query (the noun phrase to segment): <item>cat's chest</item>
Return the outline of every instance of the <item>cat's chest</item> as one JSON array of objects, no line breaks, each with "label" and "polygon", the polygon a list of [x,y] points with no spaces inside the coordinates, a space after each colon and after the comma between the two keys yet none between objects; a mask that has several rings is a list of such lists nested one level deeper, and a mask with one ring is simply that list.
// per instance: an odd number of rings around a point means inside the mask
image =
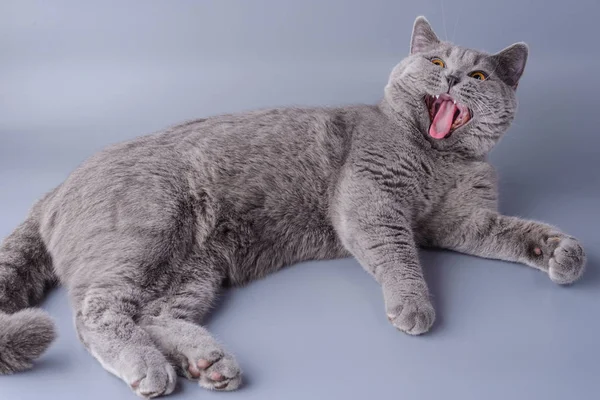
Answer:
[{"label": "cat's chest", "polygon": [[417,219],[426,218],[432,212],[448,206],[449,201],[452,206],[460,206],[460,202],[480,195],[480,187],[490,188],[489,193],[493,198],[495,185],[495,172],[492,166],[483,161],[447,160],[429,160],[432,172],[421,175],[418,188],[413,199],[413,214]]},{"label": "cat's chest", "polygon": [[422,158],[419,160],[420,170],[416,172],[415,181],[415,185],[413,189],[411,201],[414,214],[417,218],[423,215],[429,214],[436,206],[445,201],[449,193],[456,187],[458,183],[465,175],[465,167],[462,163],[432,158]]}]

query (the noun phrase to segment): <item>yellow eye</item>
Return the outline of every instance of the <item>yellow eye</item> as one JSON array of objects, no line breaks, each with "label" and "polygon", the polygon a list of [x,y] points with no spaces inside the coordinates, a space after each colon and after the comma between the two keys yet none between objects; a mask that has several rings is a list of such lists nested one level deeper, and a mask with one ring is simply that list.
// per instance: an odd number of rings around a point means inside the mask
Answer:
[{"label": "yellow eye", "polygon": [[436,57],[432,59],[431,58],[431,62],[436,65],[441,66],[439,67],[445,68],[445,62],[441,59]]},{"label": "yellow eye", "polygon": [[486,79],[487,77],[485,73],[481,71],[474,71],[469,74],[469,76],[475,79],[480,80],[482,81]]}]

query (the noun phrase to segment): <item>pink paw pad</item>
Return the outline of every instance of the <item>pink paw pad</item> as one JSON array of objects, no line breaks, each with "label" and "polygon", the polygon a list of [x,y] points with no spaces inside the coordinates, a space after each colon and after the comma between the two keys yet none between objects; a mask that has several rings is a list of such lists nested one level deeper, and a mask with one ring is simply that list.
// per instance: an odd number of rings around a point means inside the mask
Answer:
[{"label": "pink paw pad", "polygon": [[221,374],[217,372],[212,372],[210,375],[210,379],[212,379],[214,381],[221,381],[225,379],[225,377]]},{"label": "pink paw pad", "polygon": [[201,373],[201,370],[195,364],[190,362],[188,368],[188,370],[190,374],[193,378],[199,378]]},{"label": "pink paw pad", "polygon": [[201,359],[196,362],[197,363],[189,362],[188,370],[191,377],[195,378],[199,378],[204,370],[205,370],[210,367],[213,363],[209,361],[204,359]]}]

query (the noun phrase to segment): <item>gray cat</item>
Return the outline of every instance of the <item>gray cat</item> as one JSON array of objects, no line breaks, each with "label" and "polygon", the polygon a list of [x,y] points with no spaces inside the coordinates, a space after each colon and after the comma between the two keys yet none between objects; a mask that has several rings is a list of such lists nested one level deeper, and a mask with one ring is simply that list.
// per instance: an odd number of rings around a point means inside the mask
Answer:
[{"label": "gray cat", "polygon": [[103,367],[126,382],[138,394],[147,398],[168,394],[175,388],[176,372],[212,390],[234,390],[241,384],[240,369],[231,355],[199,324],[222,287],[245,284],[298,261],[353,256],[382,286],[386,313],[393,326],[413,336],[428,332],[436,317],[418,259],[417,246],[446,248],[482,257],[519,262],[544,271],[555,283],[570,284],[583,274],[585,253],[576,239],[549,225],[498,214],[495,171],[486,161],[486,155],[510,125],[516,110],[515,92],[526,63],[529,48],[520,42],[492,55],[439,41],[426,19],[419,16],[414,25],[409,56],[394,68],[380,104],[336,108],[278,109],[200,119],[105,149],[76,169],[67,180],[36,203],[26,221],[5,240],[0,249],[0,373],[10,373],[29,368],[55,337],[52,321],[43,311],[27,308],[41,301],[46,289],[59,282],[68,288],[79,338]]}]

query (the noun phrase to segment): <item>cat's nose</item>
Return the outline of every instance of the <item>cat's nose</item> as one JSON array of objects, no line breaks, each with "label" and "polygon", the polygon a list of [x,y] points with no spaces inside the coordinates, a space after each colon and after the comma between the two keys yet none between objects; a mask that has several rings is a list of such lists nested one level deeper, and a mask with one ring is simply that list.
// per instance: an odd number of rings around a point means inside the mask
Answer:
[{"label": "cat's nose", "polygon": [[450,88],[456,84],[461,80],[455,75],[449,74],[451,75],[447,75],[446,78],[448,82],[449,88]]}]

